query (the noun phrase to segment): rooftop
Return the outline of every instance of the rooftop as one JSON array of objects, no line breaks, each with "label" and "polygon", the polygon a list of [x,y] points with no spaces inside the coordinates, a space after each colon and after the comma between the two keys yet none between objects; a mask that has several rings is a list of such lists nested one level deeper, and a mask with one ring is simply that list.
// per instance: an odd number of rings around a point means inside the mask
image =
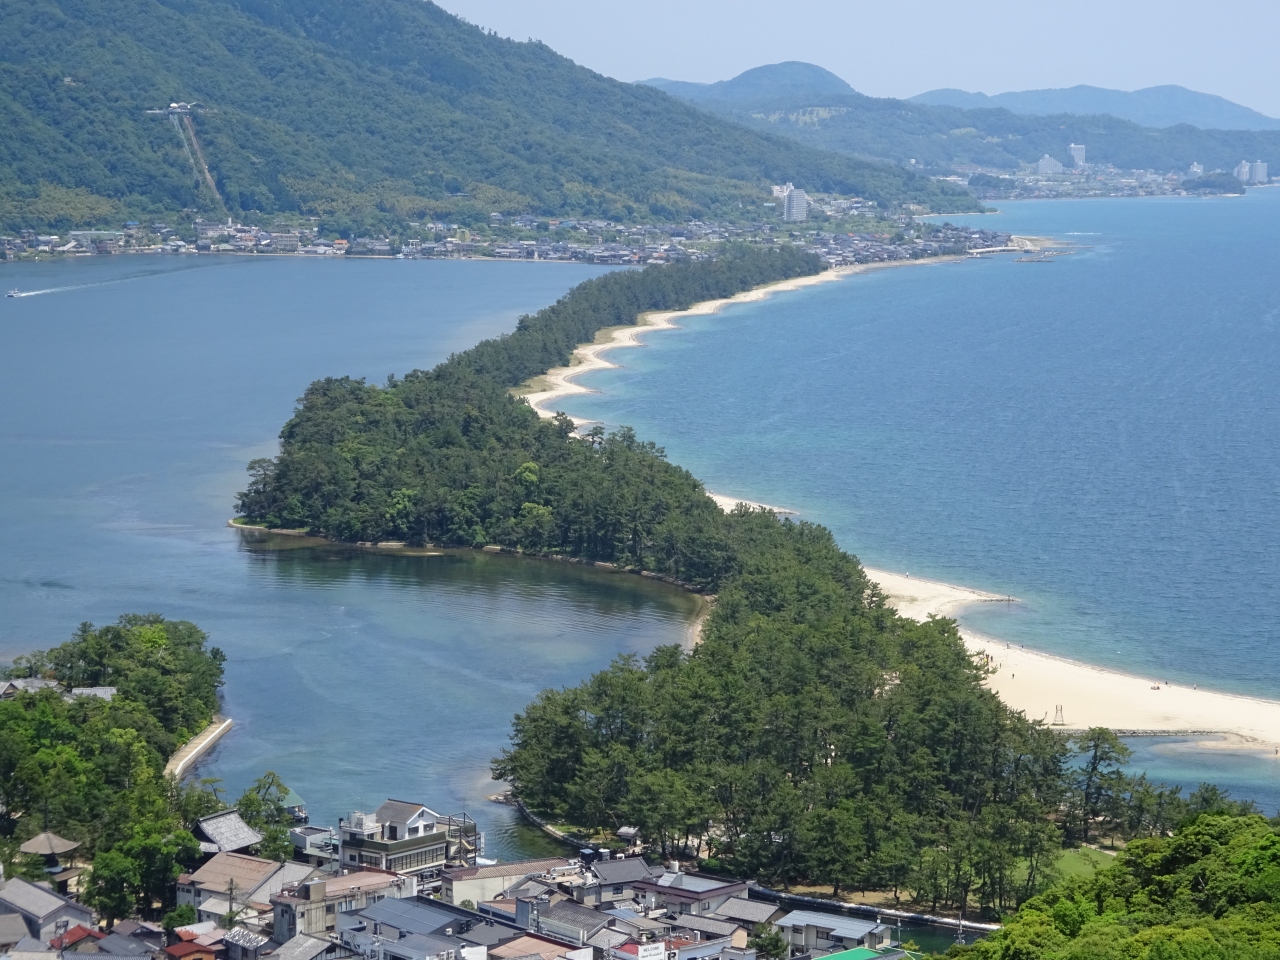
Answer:
[{"label": "rooftop", "polygon": [[81,844],[63,838],[53,833],[45,831],[37,835],[20,846],[20,851],[25,854],[30,854],[44,856],[55,856],[69,852],[78,848]]},{"label": "rooftop", "polygon": [[189,877],[191,882],[214,891],[225,893],[233,882],[237,892],[246,896],[282,866],[276,861],[235,853],[220,852]]},{"label": "rooftop", "polygon": [[713,912],[713,916],[754,924],[767,922],[780,908],[775,904],[763,901],[755,901],[740,897],[731,897]]},{"label": "rooftop", "polygon": [[9,880],[0,890],[0,900],[14,908],[17,912],[40,919],[49,916],[61,908],[69,906],[88,915],[90,910],[50,890],[16,877]]},{"label": "rooftop", "polygon": [[461,880],[484,879],[507,877],[520,877],[531,874],[537,874],[568,865],[570,861],[565,858],[546,858],[472,867],[455,868],[445,871],[444,877],[456,881]]},{"label": "rooftop", "polygon": [[654,876],[655,872],[639,857],[601,861],[592,865],[591,870],[603,884],[620,884],[650,879]]},{"label": "rooftop", "polygon": [[244,849],[261,841],[264,836],[246,824],[235,809],[231,809],[197,819],[196,830],[217,846],[220,852],[230,852]]},{"label": "rooftop", "polygon": [[325,952],[332,945],[327,941],[304,934],[300,934],[292,938],[277,949],[273,954],[274,960],[312,960]]},{"label": "rooftop", "polygon": [[565,953],[566,946],[534,935],[525,935],[516,938],[500,946],[488,948],[488,956],[499,958],[499,960],[514,960],[521,957],[540,956],[545,960],[554,960]]},{"label": "rooftop", "polygon": [[841,915],[802,910],[797,910],[787,914],[776,921],[779,927],[810,926],[820,929],[832,931],[835,935],[844,938],[860,939],[873,930],[880,928],[882,924],[869,920]]}]

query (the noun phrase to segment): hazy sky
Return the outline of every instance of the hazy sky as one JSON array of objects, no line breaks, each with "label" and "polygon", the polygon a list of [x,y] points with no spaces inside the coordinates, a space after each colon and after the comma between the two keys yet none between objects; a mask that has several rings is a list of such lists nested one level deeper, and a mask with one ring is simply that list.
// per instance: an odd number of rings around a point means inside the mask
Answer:
[{"label": "hazy sky", "polygon": [[938,0],[787,0],[644,0],[635,4],[612,0],[437,0],[442,6],[472,22],[517,39],[537,38],[583,65],[625,81],[655,77],[703,81],[723,80],[757,64],[802,59],[826,67],[866,94],[904,98],[937,87],[957,87],[989,93],[1084,83],[1129,90],[1168,82],[1216,94],[1280,118],[1280,0],[1236,0],[1221,4],[1200,0],[1077,0],[1013,4],[996,0],[945,3]]}]

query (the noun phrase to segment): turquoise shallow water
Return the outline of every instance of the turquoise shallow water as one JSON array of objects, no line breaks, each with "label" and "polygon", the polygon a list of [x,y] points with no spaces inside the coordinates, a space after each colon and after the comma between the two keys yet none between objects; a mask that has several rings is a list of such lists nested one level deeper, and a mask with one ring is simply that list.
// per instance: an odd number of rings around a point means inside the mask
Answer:
[{"label": "turquoise shallow water", "polygon": [[198,622],[228,654],[225,709],[236,725],[198,772],[222,779],[233,797],[265,769],[275,769],[307,800],[316,823],[396,796],[474,815],[488,835],[490,854],[505,857],[546,849],[542,837],[522,826],[511,809],[488,803],[487,761],[504,746],[511,718],[542,688],[576,683],[620,653],[682,640],[691,602],[683,593],[635,578],[485,556],[401,558],[330,549],[257,549],[225,525],[248,458],[269,454],[297,396],[318,376],[352,374],[377,380],[427,365],[513,326],[518,314],[544,306],[599,269],[578,266],[465,262],[315,262],[298,259],[104,257],[71,262],[9,265],[0,270],[2,286],[53,292],[0,302],[0,659],[63,641],[82,620],[109,622],[125,611],[153,611]]},{"label": "turquoise shallow water", "polygon": [[[1077,254],[1047,264],[1017,263],[1010,257],[879,271],[690,319],[683,330],[649,335],[650,347],[611,354],[623,367],[581,379],[601,392],[564,403],[571,414],[634,427],[717,491],[789,507],[832,528],[841,543],[870,564],[1014,595],[1024,602],[978,608],[963,617],[972,629],[1086,661],[1151,676],[1269,697],[1280,696],[1280,380],[1275,376],[1280,355],[1280,190],[1257,190],[1242,198],[1028,202],[972,221],[1016,233],[1054,235],[1080,244]],[[1178,781],[1224,775],[1222,762],[1178,767]],[[1233,782],[1276,808],[1280,791],[1262,793],[1252,775]]]}]

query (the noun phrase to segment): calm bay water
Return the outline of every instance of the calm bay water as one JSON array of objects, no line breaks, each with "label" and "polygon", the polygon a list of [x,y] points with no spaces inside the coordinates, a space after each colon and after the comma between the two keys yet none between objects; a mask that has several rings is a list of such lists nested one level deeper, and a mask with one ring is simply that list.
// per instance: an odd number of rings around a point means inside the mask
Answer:
[{"label": "calm bay water", "polygon": [[[1079,252],[1051,263],[1015,263],[1012,257],[884,270],[691,319],[682,330],[649,336],[650,347],[611,355],[623,368],[582,379],[602,392],[565,401],[572,414],[635,428],[718,492],[789,507],[832,528],[843,547],[875,565],[1018,596],[1022,604],[982,606],[962,618],[972,629],[1067,656],[1144,675],[1268,697],[1280,696],[1280,333],[1280,190],[1256,190],[1244,198],[1027,202],[970,221],[1014,233],[1051,235],[1078,242]],[[1141,747],[1139,760],[1154,778],[1190,784],[1211,778],[1273,811],[1280,806],[1280,765],[1246,756],[1164,749]]]},{"label": "calm bay water", "polygon": [[47,294],[0,300],[0,654],[0,659],[65,640],[80,621],[109,622],[125,611],[153,611],[198,622],[228,654],[225,710],[237,724],[199,771],[223,779],[232,797],[265,769],[274,769],[307,800],[316,823],[396,796],[474,815],[488,834],[490,855],[508,857],[545,848],[542,836],[521,826],[513,810],[485,802],[488,760],[505,744],[511,717],[544,687],[573,684],[621,653],[681,640],[692,602],[685,594],[635,578],[485,556],[394,558],[336,549],[263,549],[225,526],[248,459],[275,452],[275,437],[306,385],[317,377],[348,374],[376,380],[425,366],[513,326],[518,314],[540,308],[599,269],[582,266],[409,261],[318,262],[296,259],[103,257],[70,262],[5,265],[1,285]]}]

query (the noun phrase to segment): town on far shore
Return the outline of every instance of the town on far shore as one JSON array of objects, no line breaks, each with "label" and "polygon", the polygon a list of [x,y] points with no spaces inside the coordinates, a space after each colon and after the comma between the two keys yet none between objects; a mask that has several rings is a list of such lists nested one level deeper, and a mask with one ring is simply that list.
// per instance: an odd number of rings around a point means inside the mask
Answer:
[{"label": "town on far shore", "polygon": [[120,254],[348,256],[405,259],[481,259],[555,261],[632,266],[712,259],[725,242],[764,244],[787,243],[802,246],[833,266],[889,262],[1014,248],[1007,233],[920,220],[921,208],[888,211],[860,198],[810,197],[806,191],[789,183],[773,187],[773,200],[762,206],[777,211],[777,219],[735,223],[698,220],[628,224],[605,220],[546,219],[530,214],[491,213],[490,223],[479,228],[444,222],[409,222],[398,235],[343,237],[328,230],[319,218],[274,221],[269,227],[226,220],[195,219],[185,226],[128,222],[113,230],[72,230],[64,236],[27,233],[17,237],[0,237],[0,247],[7,261]]},{"label": "town on far shore", "polygon": [[484,858],[484,835],[467,813],[439,814],[420,802],[388,799],[372,812],[353,811],[333,828],[310,825],[303,799],[289,789],[282,800],[291,819],[292,858],[280,860],[257,855],[264,837],[232,807],[198,818],[192,832],[200,844],[200,863],[176,879],[176,922],[156,923],[134,918],[100,918],[77,898],[84,871],[75,858],[79,844],[45,831],[21,846],[21,853],[42,858],[48,880],[36,882],[14,876],[0,886],[0,952],[16,960],[65,960],[66,954],[94,954],[93,960],[334,960],[637,960],[889,960],[907,957],[900,923],[909,914],[822,901],[766,889],[753,882],[698,872],[677,861],[655,862],[635,827],[621,827],[610,837],[555,856],[506,863]]}]

